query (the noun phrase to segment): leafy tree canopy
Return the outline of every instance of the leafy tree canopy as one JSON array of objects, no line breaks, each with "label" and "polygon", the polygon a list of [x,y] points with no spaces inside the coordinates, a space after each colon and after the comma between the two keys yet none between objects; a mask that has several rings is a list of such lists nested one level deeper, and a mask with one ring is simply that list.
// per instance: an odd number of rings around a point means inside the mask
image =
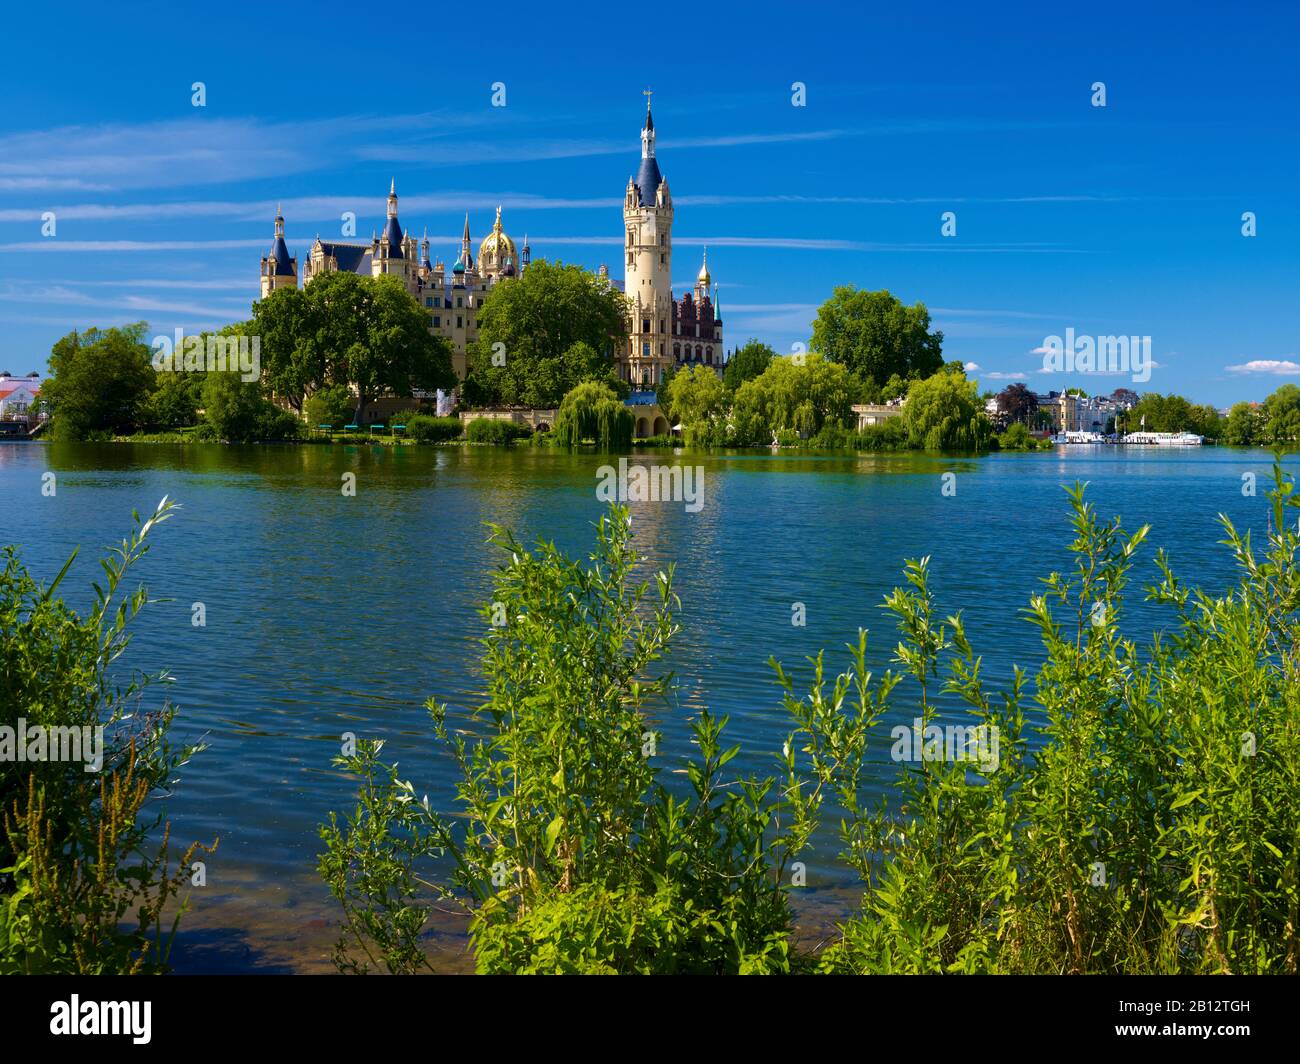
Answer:
[{"label": "leafy tree canopy", "polygon": [[806,437],[815,436],[828,423],[846,427],[852,423],[852,408],[858,385],[847,367],[816,354],[776,358],[760,377],[745,383],[736,392],[733,407],[733,425],[735,438],[742,446],[769,443],[773,433],[789,430]]},{"label": "leafy tree canopy", "polygon": [[553,407],[577,384],[591,380],[605,380],[617,390],[612,368],[613,346],[626,332],[626,309],[623,295],[593,273],[578,266],[538,260],[519,277],[500,281],[489,293],[478,313],[478,340],[470,347],[466,398],[475,404]]},{"label": "leafy tree canopy", "polygon": [[725,367],[723,381],[727,390],[733,392],[744,383],[761,375],[777,355],[769,345],[751,338],[747,343],[732,354]]},{"label": "leafy tree canopy", "polygon": [[923,302],[907,307],[888,291],[863,291],[851,286],[840,286],[820,308],[813,326],[811,348],[831,361],[845,365],[864,381],[883,382],[892,378],[926,377],[939,370],[943,363],[942,350],[943,332],[930,330],[930,315]]},{"label": "leafy tree canopy", "polygon": [[604,450],[625,449],[631,445],[635,419],[621,399],[607,384],[599,381],[588,381],[575,386],[563,399],[559,406],[555,428],[556,439],[560,446],[572,448],[589,440]]},{"label": "leafy tree canopy", "polygon": [[910,446],[932,450],[979,450],[987,446],[991,428],[978,397],[977,385],[954,373],[942,373],[912,383],[901,416]]},{"label": "leafy tree canopy", "polygon": [[254,316],[243,331],[261,337],[263,380],[269,389],[299,410],[304,396],[326,385],[349,384],[355,389],[358,409],[381,394],[410,395],[413,390],[450,389],[458,383],[451,362],[452,348],[447,340],[430,332],[428,315],[396,276],[366,277],[343,271],[332,271],[315,278],[304,289],[281,289],[254,306]]},{"label": "leafy tree canopy", "polygon": [[49,403],[54,419],[52,431],[63,439],[84,439],[95,433],[124,434],[134,431],[142,421],[142,409],[156,382],[147,341],[147,323],[139,322],[131,325],[103,330],[92,328],[83,333],[72,332],[54,343],[49,361],[50,376],[42,385],[42,397]]}]

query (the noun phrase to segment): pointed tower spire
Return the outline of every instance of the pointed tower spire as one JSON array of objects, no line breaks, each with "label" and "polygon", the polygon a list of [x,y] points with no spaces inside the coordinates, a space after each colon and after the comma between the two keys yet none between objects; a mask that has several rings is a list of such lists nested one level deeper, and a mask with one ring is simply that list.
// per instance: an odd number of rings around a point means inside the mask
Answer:
[{"label": "pointed tower spire", "polygon": [[653,159],[655,154],[655,132],[653,119],[651,111],[651,102],[652,90],[647,89],[643,91],[647,101],[647,108],[645,122],[641,134],[643,159]]}]

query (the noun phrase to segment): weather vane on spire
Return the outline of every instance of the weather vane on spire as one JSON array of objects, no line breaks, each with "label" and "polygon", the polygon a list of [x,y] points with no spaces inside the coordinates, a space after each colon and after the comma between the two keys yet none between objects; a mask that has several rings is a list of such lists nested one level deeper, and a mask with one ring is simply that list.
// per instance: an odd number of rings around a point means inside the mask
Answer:
[{"label": "weather vane on spire", "polygon": [[653,90],[647,89],[643,90],[643,92],[647,100],[647,111],[649,111],[651,103],[651,99],[650,99],[653,94]]}]

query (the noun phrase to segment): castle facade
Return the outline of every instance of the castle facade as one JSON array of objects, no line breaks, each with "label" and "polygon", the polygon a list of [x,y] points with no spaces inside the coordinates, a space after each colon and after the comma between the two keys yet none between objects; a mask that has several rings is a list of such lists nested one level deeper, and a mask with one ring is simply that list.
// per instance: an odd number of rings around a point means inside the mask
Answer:
[{"label": "castle facade", "polygon": [[[654,391],[670,368],[687,365],[706,365],[721,373],[724,362],[722,320],[717,306],[716,287],[708,268],[706,248],[693,290],[675,300],[671,281],[673,207],[671,193],[656,160],[654,121],[647,101],[639,170],[627,185],[624,202],[625,268],[622,290],[627,300],[628,334],[612,351],[619,375],[638,391]],[[463,380],[467,370],[467,349],[478,337],[477,314],[494,285],[525,273],[532,258],[527,236],[519,249],[503,227],[500,206],[491,229],[474,254],[467,214],[459,255],[449,270],[440,259],[430,262],[428,233],[417,243],[399,221],[395,180],[389,187],[384,230],[365,244],[314,240],[300,274],[303,285],[326,271],[344,270],[366,276],[400,276],[408,291],[429,314],[430,331],[451,341],[454,369]],[[261,299],[283,287],[299,287],[299,261],[286,247],[283,215],[277,210],[272,248],[261,260]],[[599,275],[608,280],[608,267],[602,264]]]}]

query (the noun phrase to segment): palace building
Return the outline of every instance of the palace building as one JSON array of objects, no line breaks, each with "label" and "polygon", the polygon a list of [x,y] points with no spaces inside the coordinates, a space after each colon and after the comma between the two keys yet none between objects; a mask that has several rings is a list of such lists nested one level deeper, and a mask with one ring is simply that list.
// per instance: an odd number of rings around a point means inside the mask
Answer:
[{"label": "palace building", "polygon": [[[467,214],[459,256],[449,271],[440,259],[431,263],[427,230],[418,244],[398,221],[398,198],[393,181],[388,195],[386,224],[381,235],[373,235],[369,243],[327,242],[316,236],[303,272],[304,285],[322,273],[339,270],[370,276],[392,275],[400,277],[413,297],[430,313],[430,331],[449,339],[453,348],[453,365],[459,377],[466,376],[466,349],[477,337],[477,314],[490,290],[500,279],[513,277],[527,269],[531,254],[526,236],[521,250],[504,230],[499,206],[492,229],[480,244],[475,257]],[[299,278],[298,259],[290,256],[284,240],[284,218],[277,212],[274,241],[269,254],[261,259],[261,298],[282,287],[297,287]]]},{"label": "palace building", "polygon": [[[635,390],[654,391],[671,367],[707,364],[720,374],[724,363],[722,323],[706,251],[693,290],[674,300],[671,281],[673,205],[668,183],[661,173],[655,156],[655,131],[648,95],[639,171],[628,182],[623,210],[626,261],[622,290],[628,302],[629,334],[613,351],[618,372]],[[466,349],[478,338],[477,313],[496,282],[524,273],[532,256],[526,236],[520,249],[503,228],[500,206],[491,230],[474,253],[467,214],[459,255],[449,271],[441,260],[430,262],[428,233],[417,243],[398,221],[398,199],[394,182],[390,185],[384,229],[367,243],[333,242],[315,238],[300,274],[303,285],[324,272],[342,270],[368,276],[398,275],[412,296],[430,313],[430,330],[452,342],[454,367],[459,377],[466,376]],[[272,248],[261,260],[261,299],[280,288],[299,286],[299,260],[286,247],[283,215],[277,210]],[[608,281],[608,268],[602,264],[599,275]]]}]

